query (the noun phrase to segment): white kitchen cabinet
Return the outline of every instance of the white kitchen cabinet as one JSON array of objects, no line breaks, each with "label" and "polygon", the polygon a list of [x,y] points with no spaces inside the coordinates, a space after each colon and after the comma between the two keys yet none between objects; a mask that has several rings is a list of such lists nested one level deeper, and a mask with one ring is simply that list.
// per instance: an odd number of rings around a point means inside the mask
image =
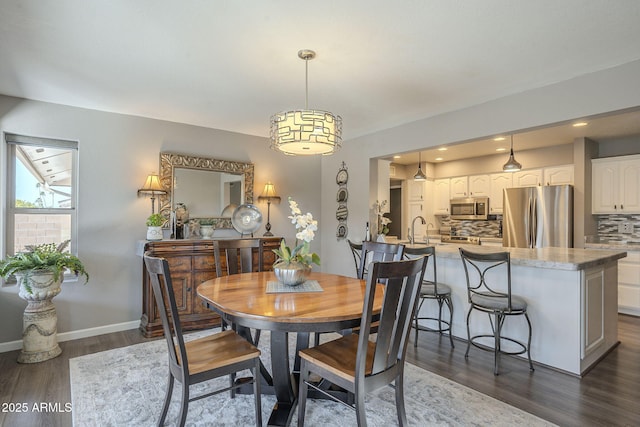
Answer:
[{"label": "white kitchen cabinet", "polygon": [[544,180],[544,185],[553,185],[574,184],[574,165],[565,165],[561,166],[544,168],[543,174]]},{"label": "white kitchen cabinet", "polygon": [[532,169],[528,170],[524,170],[513,172],[513,187],[524,187],[537,186],[542,185],[543,179],[543,173],[542,169]]},{"label": "white kitchen cabinet", "polygon": [[450,198],[460,198],[469,197],[468,186],[468,176],[462,176],[460,177],[455,177],[450,179]]},{"label": "white kitchen cabinet", "polygon": [[618,261],[618,312],[631,315],[640,316],[640,252],[632,251],[627,251],[627,257],[623,258]]},{"label": "white kitchen cabinet", "polygon": [[490,175],[489,214],[503,214],[503,189],[510,188],[513,186],[513,173],[506,172],[504,173],[496,173]]},{"label": "white kitchen cabinet", "polygon": [[469,195],[472,197],[490,197],[491,181],[489,175],[472,175],[468,177],[468,183]]},{"label": "white kitchen cabinet", "polygon": [[412,179],[407,181],[408,185],[408,195],[409,201],[420,201],[424,200],[425,181],[416,181]]},{"label": "white kitchen cabinet", "polygon": [[434,182],[435,191],[435,196],[434,215],[448,215],[450,208],[450,181],[449,177],[444,179],[436,179]]},{"label": "white kitchen cabinet", "polygon": [[640,155],[635,155],[592,160],[592,214],[607,213],[629,214],[640,213]]}]

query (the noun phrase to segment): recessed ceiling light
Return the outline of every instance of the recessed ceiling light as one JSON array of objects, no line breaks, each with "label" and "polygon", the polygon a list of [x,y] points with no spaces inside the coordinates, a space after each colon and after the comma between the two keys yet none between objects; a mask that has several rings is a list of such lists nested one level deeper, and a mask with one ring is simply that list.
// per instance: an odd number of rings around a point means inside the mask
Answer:
[{"label": "recessed ceiling light", "polygon": [[445,147],[440,147],[442,148],[438,148],[438,151],[447,151],[447,148]]},{"label": "recessed ceiling light", "polygon": [[494,138],[494,141],[504,141],[505,139],[505,137],[498,137]]},{"label": "recessed ceiling light", "polygon": [[500,147],[496,149],[497,152],[501,152],[506,151],[506,148]]},{"label": "recessed ceiling light", "polygon": [[586,122],[578,122],[571,125],[574,127],[582,127],[588,125],[588,123]]},{"label": "recessed ceiling light", "polygon": [[399,155],[394,155],[393,157],[394,159],[398,159],[402,157]]},{"label": "recessed ceiling light", "polygon": [[442,157],[439,157],[435,158],[435,161],[441,161],[444,159]]}]

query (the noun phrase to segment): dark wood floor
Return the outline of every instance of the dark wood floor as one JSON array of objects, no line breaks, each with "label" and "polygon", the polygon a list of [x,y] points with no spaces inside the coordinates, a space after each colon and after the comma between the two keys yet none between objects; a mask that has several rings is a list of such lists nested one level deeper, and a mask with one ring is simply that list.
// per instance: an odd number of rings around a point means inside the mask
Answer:
[{"label": "dark wood floor", "polygon": [[[417,350],[410,341],[407,356],[407,361],[562,426],[640,426],[640,318],[619,315],[619,337],[621,344],[582,379],[539,367],[531,374],[525,361],[504,357],[501,366],[501,375],[494,377],[492,354],[472,348],[469,359],[464,359],[465,343],[456,340],[456,348],[451,350],[448,339],[432,333],[421,333]],[[146,341],[137,330],[126,331],[61,343],[63,354],[55,359],[37,364],[21,365],[16,362],[18,351],[0,353],[0,425],[5,427],[40,426],[72,426],[71,412],[65,412],[65,404],[70,403],[70,392],[68,360],[73,357]],[[27,413],[18,413],[9,404],[27,404]],[[33,412],[33,405],[50,404],[45,412]]]}]

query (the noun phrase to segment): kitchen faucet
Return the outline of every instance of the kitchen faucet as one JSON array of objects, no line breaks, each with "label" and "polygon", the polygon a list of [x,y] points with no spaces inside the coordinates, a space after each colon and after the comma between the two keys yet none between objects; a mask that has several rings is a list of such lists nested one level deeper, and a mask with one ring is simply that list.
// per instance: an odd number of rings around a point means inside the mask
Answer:
[{"label": "kitchen faucet", "polygon": [[415,242],[415,221],[418,219],[420,219],[422,224],[426,224],[426,220],[421,216],[416,216],[412,221],[411,234],[409,237],[410,244],[414,244]]},{"label": "kitchen faucet", "polygon": [[433,227],[435,226],[431,223],[429,223],[427,224],[426,235],[426,243],[428,246],[429,242],[429,227],[435,228]]}]

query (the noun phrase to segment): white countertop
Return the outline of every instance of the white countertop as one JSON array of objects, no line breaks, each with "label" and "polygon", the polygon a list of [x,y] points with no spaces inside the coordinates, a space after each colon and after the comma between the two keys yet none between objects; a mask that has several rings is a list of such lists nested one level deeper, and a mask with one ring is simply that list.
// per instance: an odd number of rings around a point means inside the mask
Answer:
[{"label": "white countertop", "polygon": [[[516,265],[563,270],[582,270],[594,266],[605,264],[626,257],[626,251],[614,250],[610,250],[563,248],[544,248],[534,249],[495,247],[468,245],[464,245],[465,249],[473,252],[486,253],[508,251],[511,255],[511,261],[512,265]],[[453,244],[436,244],[436,256],[446,258],[459,258],[459,245]],[[407,245],[407,247],[422,247],[426,245]]]}]

